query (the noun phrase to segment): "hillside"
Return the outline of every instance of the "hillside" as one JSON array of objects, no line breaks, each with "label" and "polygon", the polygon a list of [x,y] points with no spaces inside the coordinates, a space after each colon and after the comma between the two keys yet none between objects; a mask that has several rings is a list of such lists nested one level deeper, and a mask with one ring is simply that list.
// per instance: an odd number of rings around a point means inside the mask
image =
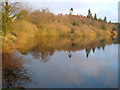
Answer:
[{"label": "hillside", "polygon": [[28,45],[29,42],[31,42],[31,40],[36,41],[34,40],[38,41],[38,39],[43,39],[43,41],[45,37],[57,37],[55,38],[64,37],[77,37],[82,38],[89,39],[93,40],[100,37],[106,39],[113,37],[111,38],[117,38],[117,30],[113,30],[118,27],[117,26],[113,24],[98,20],[94,20],[94,18],[87,18],[86,16],[78,15],[63,15],[61,14],[55,15],[49,11],[45,9],[46,10],[38,11],[39,10],[31,12],[30,12],[26,10],[22,10],[19,14],[19,15],[15,20],[8,24],[7,31],[6,35],[3,38],[3,48],[4,46],[9,49],[16,48],[16,46],[22,47],[23,46]]},{"label": "hillside", "polygon": [[29,13],[27,12],[29,11],[24,10],[22,11],[21,11],[20,15],[16,20],[12,22],[11,27],[12,30],[8,30],[17,33],[20,31],[21,32],[27,32],[27,29],[29,29],[29,33],[32,32],[36,33],[35,32],[37,31],[40,37],[41,36],[74,36],[87,37],[108,36],[108,37],[112,36],[117,35],[117,32],[112,29],[117,27],[114,24],[108,23],[102,21],[96,20],[89,18],[86,17],[81,15],[66,15],[58,14],[60,15],[55,15],[52,13],[46,10],[38,11],[39,10]]}]

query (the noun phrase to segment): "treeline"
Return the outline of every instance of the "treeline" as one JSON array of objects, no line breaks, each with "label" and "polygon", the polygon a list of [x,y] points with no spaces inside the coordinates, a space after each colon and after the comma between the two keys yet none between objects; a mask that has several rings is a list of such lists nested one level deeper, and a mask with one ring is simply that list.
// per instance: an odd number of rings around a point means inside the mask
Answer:
[{"label": "treeline", "polygon": [[35,35],[42,36],[77,36],[86,37],[90,37],[94,38],[98,36],[109,36],[114,35],[117,33],[114,31],[112,31],[113,27],[115,27],[115,25],[107,23],[107,18],[105,17],[102,21],[101,19],[97,19],[97,15],[95,14],[94,18],[89,8],[87,17],[80,15],[72,15],[73,11],[73,8],[69,9],[70,13],[69,15],[64,15],[60,14],[56,15],[50,12],[48,8],[40,10],[32,11],[28,11],[30,10],[16,8],[16,7],[19,3],[18,2],[14,3],[7,2],[3,2],[2,5],[2,10],[3,8],[2,15],[2,25],[3,35],[5,36],[8,34],[6,33],[11,33],[15,35],[19,35],[22,33],[27,33],[27,36],[37,36]]},{"label": "treeline", "polygon": [[[93,18],[92,13],[90,9],[89,8],[87,18],[92,19],[97,21],[106,22],[107,24],[107,19],[105,15],[104,19],[100,18],[97,18],[97,16],[96,12]],[[74,11],[72,7],[69,11],[69,12],[71,16]],[[111,23],[111,21],[108,22]]]},{"label": "treeline", "polygon": [[[93,19],[97,21],[106,22],[107,24],[107,20],[106,15],[103,20],[101,18],[97,18],[97,14],[95,13],[94,17],[93,17],[90,9],[89,8],[87,18]],[[112,21],[108,22],[111,23],[111,22]]]}]

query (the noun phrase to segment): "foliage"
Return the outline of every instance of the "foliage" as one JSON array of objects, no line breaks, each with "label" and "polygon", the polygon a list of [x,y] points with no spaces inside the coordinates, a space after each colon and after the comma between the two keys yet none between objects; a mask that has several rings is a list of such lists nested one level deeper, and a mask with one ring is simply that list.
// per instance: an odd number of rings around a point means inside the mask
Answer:
[{"label": "foliage", "polygon": [[106,27],[104,23],[102,23],[101,28],[102,30],[106,30]]},{"label": "foliage", "polygon": [[31,15],[27,16],[29,17],[29,21],[37,25],[37,27],[43,29],[44,28],[44,24],[46,26],[45,24],[49,24],[55,20],[54,15],[55,14],[50,13],[48,9],[42,9],[44,10],[40,11],[37,10],[29,14]]},{"label": "foliage", "polygon": [[92,19],[93,18],[90,8],[88,11],[87,19],[88,18]]},{"label": "foliage", "polygon": [[73,8],[72,7],[69,11],[69,12],[71,16],[73,12]]},{"label": "foliage", "polygon": [[100,18],[99,17],[98,21],[102,22],[102,19]]},{"label": "foliage", "polygon": [[[8,32],[9,31],[7,35],[8,35],[7,42],[6,45],[4,42],[5,46],[6,47],[12,46],[9,49],[13,46],[23,53],[25,53],[31,49],[32,48],[39,44],[42,48],[42,45],[46,46],[48,49],[47,45],[55,45],[55,47],[58,43],[58,47],[55,48],[58,48],[59,46],[58,41],[63,41],[61,40],[63,39],[59,40],[59,37],[76,37],[85,38],[85,40],[78,41],[81,42],[85,41],[85,44],[89,44],[92,39],[94,41],[96,38],[101,37],[108,38],[112,36],[111,31],[114,25],[102,22],[102,18],[100,23],[98,20],[90,19],[89,19],[84,16],[80,15],[66,15],[58,14],[60,15],[55,15],[48,10],[50,9],[41,9],[43,10],[38,10],[30,12],[27,10],[21,10],[16,18],[17,19],[12,20],[10,24],[9,22],[11,28],[7,28]],[[43,37],[49,37],[49,40],[51,36],[56,37],[55,40],[48,42],[48,38],[46,39]],[[69,40],[64,40],[61,45],[65,45],[68,41],[69,44]],[[81,45],[74,42],[75,43],[71,45],[77,47],[77,45]],[[14,38],[10,35],[14,35],[12,33],[16,34],[16,36]],[[12,42],[13,44],[9,44],[7,43],[11,43],[11,39],[12,38],[14,42]],[[117,35],[115,32],[114,36],[116,37]],[[6,48],[3,49],[7,49],[7,51],[9,50]],[[41,39],[42,41],[39,40]],[[50,44],[45,44],[48,43]],[[16,45],[12,45],[14,44]],[[5,40],[4,41],[5,43]],[[84,44],[83,45],[84,47]],[[88,57],[88,54],[87,55]]]},{"label": "foliage", "polygon": [[[93,20],[92,17],[93,19],[90,9],[88,11],[88,18],[84,17],[86,16],[78,15],[61,15],[63,14],[56,15],[50,12],[48,8],[44,8],[46,9],[36,10],[31,12],[27,10],[22,10],[18,13],[16,17],[11,20],[10,21],[10,27],[5,30],[8,30],[9,32],[16,33],[17,36],[27,33],[27,36],[61,36],[74,36],[89,37],[94,38],[98,36],[102,36],[104,32],[104,31],[101,30],[108,30],[108,31],[112,29],[112,24],[110,25],[107,23],[103,23],[101,18],[97,20],[97,16],[96,13]],[[73,8],[69,10],[73,11]],[[4,24],[4,25],[8,27],[9,26]],[[9,15],[8,14],[5,13],[5,15]],[[8,16],[8,18],[12,18],[9,16]],[[16,15],[16,13],[12,14],[15,15]],[[3,24],[5,21],[4,19]],[[20,32],[23,32],[21,34],[20,33]],[[92,19],[87,19],[90,18]],[[100,21],[102,22],[99,22]]]},{"label": "foliage", "polygon": [[18,10],[19,12],[18,7],[15,6],[19,3],[17,2],[13,3],[7,2],[9,1],[5,1],[3,2],[2,3],[2,28],[4,35],[5,36],[7,32],[8,28],[9,30],[9,25],[18,15]]},{"label": "foliage", "polygon": [[[88,37],[92,37],[93,38],[97,37],[97,35],[101,36],[103,35],[101,30],[112,30],[112,24],[108,26],[108,24],[107,23],[103,23],[102,20],[103,19],[99,19],[102,21],[100,22],[99,22],[93,19],[89,19],[83,16],[79,15],[55,15],[48,10],[50,9],[41,9],[43,10],[38,10],[31,12],[26,11],[28,10],[24,10],[20,12],[20,17],[17,18],[17,22],[19,19],[20,21],[23,20],[27,22],[28,23],[29,23],[28,27],[32,25],[37,26],[35,27],[39,30],[37,32],[39,36],[71,36],[71,34],[74,36]],[[20,26],[23,27],[27,28],[27,24],[26,26]],[[29,29],[30,33],[32,29]],[[14,23],[16,21],[15,19]],[[15,28],[17,28],[16,26]],[[17,29],[16,30],[17,32]],[[34,32],[34,29],[33,30]]]},{"label": "foliage", "polygon": [[26,19],[28,15],[29,12],[26,10],[21,10],[17,18],[18,19]]},{"label": "foliage", "polygon": [[95,12],[94,19],[95,20],[97,20],[97,16]]},{"label": "foliage", "polygon": [[80,22],[78,20],[74,20],[73,22],[73,26],[79,26],[80,24]]},{"label": "foliage", "polygon": [[105,17],[104,16],[103,22],[107,22],[107,18]]}]

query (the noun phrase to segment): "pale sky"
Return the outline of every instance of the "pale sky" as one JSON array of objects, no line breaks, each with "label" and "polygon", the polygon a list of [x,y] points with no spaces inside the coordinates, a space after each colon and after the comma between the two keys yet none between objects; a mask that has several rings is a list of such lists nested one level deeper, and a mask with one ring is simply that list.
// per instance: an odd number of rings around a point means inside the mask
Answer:
[{"label": "pale sky", "polygon": [[72,8],[74,9],[74,13],[72,14],[78,14],[86,16],[88,12],[88,8],[89,10],[90,8],[93,15],[93,17],[95,13],[97,13],[97,17],[100,18],[104,18],[106,16],[108,20],[109,21],[118,22],[118,4],[119,0],[33,0],[35,1],[31,0],[26,0],[28,6],[31,7],[32,7],[33,10],[44,8],[49,8],[51,12],[54,12],[52,13],[56,14],[60,13],[67,14],[69,13],[69,9]]}]

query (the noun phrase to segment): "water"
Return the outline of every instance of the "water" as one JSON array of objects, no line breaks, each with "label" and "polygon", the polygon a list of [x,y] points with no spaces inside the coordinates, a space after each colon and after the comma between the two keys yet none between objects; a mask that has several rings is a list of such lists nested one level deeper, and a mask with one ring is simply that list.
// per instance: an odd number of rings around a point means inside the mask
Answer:
[{"label": "water", "polygon": [[[92,88],[117,88],[118,86],[118,44],[112,44],[111,40],[100,40],[100,44],[97,40],[95,44],[95,40],[88,44],[81,42],[76,43],[74,39],[70,42],[70,44],[68,40],[65,41],[66,45],[62,42],[56,40],[50,41],[51,43],[47,42],[50,40],[45,41],[49,44],[44,43],[43,45],[39,43],[40,44],[36,44],[36,46],[32,48],[26,53],[23,53],[26,51],[15,50],[17,51],[7,54],[3,54],[3,60],[4,58],[3,65],[3,86],[4,88],[9,87],[9,88],[14,87],[23,86],[26,88],[87,88],[85,87]],[[54,47],[51,45],[54,44]],[[53,43],[56,42],[56,44]]]}]

